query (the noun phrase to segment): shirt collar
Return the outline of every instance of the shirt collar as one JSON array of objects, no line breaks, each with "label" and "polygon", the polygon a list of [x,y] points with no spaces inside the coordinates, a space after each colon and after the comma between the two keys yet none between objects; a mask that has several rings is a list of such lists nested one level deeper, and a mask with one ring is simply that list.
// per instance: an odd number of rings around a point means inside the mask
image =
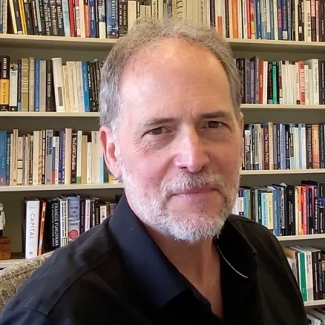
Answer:
[{"label": "shirt collar", "polygon": [[[110,228],[120,249],[122,260],[126,267],[130,276],[141,294],[155,307],[159,309],[176,296],[188,289],[192,287],[189,282],[167,258],[151,238],[138,218],[131,209],[127,201],[125,194],[123,194],[109,222]],[[256,251],[249,242],[241,229],[237,227],[231,215],[226,222],[223,230],[219,238],[215,238],[214,242],[222,257],[237,274],[239,276],[251,282],[256,270]]]}]

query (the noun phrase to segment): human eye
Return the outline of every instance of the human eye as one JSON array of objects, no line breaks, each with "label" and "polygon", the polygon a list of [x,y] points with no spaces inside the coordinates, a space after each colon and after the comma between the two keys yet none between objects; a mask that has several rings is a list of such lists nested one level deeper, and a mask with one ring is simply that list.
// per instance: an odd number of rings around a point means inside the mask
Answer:
[{"label": "human eye", "polygon": [[160,135],[166,133],[167,133],[167,132],[166,128],[162,127],[158,127],[156,128],[155,128],[147,132],[147,134],[152,135]]},{"label": "human eye", "polygon": [[216,129],[224,126],[226,125],[222,122],[218,121],[208,121],[205,125],[205,126],[203,127]]}]

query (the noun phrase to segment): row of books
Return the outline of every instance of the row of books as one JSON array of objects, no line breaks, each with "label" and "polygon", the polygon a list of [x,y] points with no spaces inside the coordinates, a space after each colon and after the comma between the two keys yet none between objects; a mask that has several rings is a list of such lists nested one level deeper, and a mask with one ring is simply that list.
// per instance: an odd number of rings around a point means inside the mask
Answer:
[{"label": "row of books", "polygon": [[308,325],[325,325],[325,307],[318,307],[307,311],[307,313]]},{"label": "row of books", "polygon": [[[99,87],[101,76],[100,72],[103,65],[103,61],[68,61],[63,63],[62,58],[54,58],[50,60],[42,60],[34,57],[24,58],[14,61],[7,55],[0,55],[0,111],[39,112],[98,112],[98,105]],[[242,83],[241,93],[242,97],[242,103],[259,104],[289,104],[312,105],[325,104],[325,62],[317,59],[311,59],[303,61],[267,61],[256,57],[250,59],[244,58],[234,59],[240,72]]]},{"label": "row of books", "polygon": [[241,186],[238,192],[235,204],[232,213],[246,217],[255,221],[269,229],[275,236],[301,235],[314,234],[320,234],[325,232],[325,182],[319,182],[308,180],[302,180],[300,184],[296,185],[283,183],[277,184],[271,184],[260,187]]},{"label": "row of books", "polygon": [[[227,37],[231,38],[250,39],[287,40],[315,42],[321,42],[325,41],[324,21],[325,15],[325,3],[321,0],[223,0],[217,0],[215,1],[210,1],[206,4],[210,6],[210,24],[216,27],[218,31]],[[189,0],[184,2],[189,3]]]},{"label": "row of books", "polygon": [[121,196],[116,194],[114,200],[103,200],[97,197],[93,197],[74,195],[68,196],[60,196],[46,199],[40,198],[25,199],[25,208],[22,225],[22,237],[23,251],[25,258],[31,258],[56,249],[66,245],[75,239],[81,234],[95,226],[101,224],[108,216],[112,214]]},{"label": "row of books", "polygon": [[319,248],[313,247],[308,247],[294,246],[292,247],[283,247],[283,249],[293,273],[299,285],[303,301],[308,301],[321,300],[325,298],[325,252]]},{"label": "row of books", "polygon": [[[107,170],[100,141],[98,131],[86,132],[70,128],[66,128],[58,131],[51,129],[36,130],[28,134],[20,134],[18,128],[12,131],[0,130],[0,185],[34,185],[80,184],[113,183],[118,182]],[[313,124],[281,124],[269,122],[259,124],[245,124],[243,139],[244,147],[242,161],[242,170],[314,169],[325,168],[325,160],[324,133],[325,123]]]},{"label": "row of books", "polygon": [[269,61],[256,57],[249,58],[238,58],[234,59],[239,70],[241,78],[242,90],[241,88],[242,99],[242,103],[259,104],[283,104],[312,105],[325,104],[325,62],[317,59],[310,59],[303,61]]},{"label": "row of books", "polygon": [[[137,18],[163,19],[167,17],[198,22],[216,29],[221,34],[230,38],[282,40],[325,41],[324,22],[325,3],[321,0],[205,0],[201,1],[185,0],[80,0],[33,0],[25,2],[21,0],[9,1],[9,8],[10,14],[8,15],[8,0],[1,0],[2,11],[0,19],[0,33],[11,32],[17,34],[46,35],[99,38],[116,38],[124,36],[133,25]],[[8,17],[10,24],[8,27]]]},{"label": "row of books", "polygon": [[243,138],[244,146],[242,162],[242,170],[263,170],[296,169],[312,169],[325,168],[325,123],[311,124],[300,123],[296,124],[291,123],[289,124],[267,122],[251,124],[244,124],[244,133]]},{"label": "row of books", "polygon": [[0,111],[43,112],[47,111],[52,112],[98,112],[98,106],[99,86],[101,78],[100,72],[103,62],[101,61],[67,61],[64,65],[61,58],[54,58],[50,60],[41,60],[34,57],[22,58],[13,63],[8,55],[0,55]]},{"label": "row of books", "polygon": [[78,130],[73,130],[70,128],[66,128],[57,132],[50,129],[45,130],[35,131],[31,134],[19,136],[18,130],[14,129],[12,133],[5,131],[0,131],[0,185],[20,185],[79,184],[113,183],[118,182],[107,170],[105,164],[98,131],[92,131],[88,133]]}]

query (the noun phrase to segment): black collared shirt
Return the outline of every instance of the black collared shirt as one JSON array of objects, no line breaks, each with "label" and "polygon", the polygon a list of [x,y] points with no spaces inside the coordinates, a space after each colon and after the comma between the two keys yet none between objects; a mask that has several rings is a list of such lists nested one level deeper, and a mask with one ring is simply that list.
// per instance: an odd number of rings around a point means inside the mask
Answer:
[{"label": "black collared shirt", "polygon": [[215,239],[214,243],[221,256],[221,271],[222,293],[225,317],[223,321],[213,314],[209,303],[168,260],[152,240],[128,205],[127,199],[123,196],[113,216],[98,226],[88,231],[67,246],[59,249],[27,280],[15,297],[9,301],[0,317],[0,325],[110,325],[199,324],[217,324],[237,325],[241,324],[260,325],[307,325],[305,312],[298,286],[279,244],[266,228],[247,219],[236,216],[230,216],[219,239]]}]

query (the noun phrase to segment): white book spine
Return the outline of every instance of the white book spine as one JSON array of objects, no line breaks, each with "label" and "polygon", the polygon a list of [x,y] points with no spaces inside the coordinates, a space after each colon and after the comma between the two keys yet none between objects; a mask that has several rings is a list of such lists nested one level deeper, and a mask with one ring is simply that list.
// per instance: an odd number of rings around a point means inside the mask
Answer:
[{"label": "white book spine", "polygon": [[69,90],[70,103],[71,107],[71,112],[79,112],[78,103],[78,88],[77,84],[76,67],[76,63],[73,61],[67,61],[66,63],[68,76]]},{"label": "white book spine", "polygon": [[80,20],[80,35],[83,39],[84,38],[86,37],[85,32],[85,15],[84,4],[84,0],[79,0],[79,4]]},{"label": "white book spine", "polygon": [[32,258],[37,256],[39,225],[40,202],[39,200],[32,200],[34,201],[29,200],[31,201],[26,201],[26,231],[25,238],[26,236],[25,245],[25,258],[27,259]]},{"label": "white book spine", "polygon": [[56,137],[55,154],[55,185],[58,185],[59,183],[59,156],[60,144],[60,140],[59,136]]},{"label": "white book spine", "polygon": [[89,230],[90,228],[90,220],[91,216],[90,213],[91,201],[90,199],[86,199],[85,202],[85,231]]},{"label": "white book spine", "polygon": [[18,102],[17,104],[18,90],[18,67],[16,64],[12,63],[11,65],[10,74],[10,82],[9,101],[9,106],[17,108]]},{"label": "white book spine", "polygon": [[68,206],[67,199],[65,198],[61,198],[60,201],[60,220],[61,232],[60,245],[61,247],[67,245],[68,243]]},{"label": "white book spine", "polygon": [[107,217],[107,210],[106,205],[101,205],[100,208],[100,223],[102,223]]},{"label": "white book spine", "polygon": [[22,185],[23,183],[23,138],[21,135],[19,138],[18,136],[17,149],[17,185]]},{"label": "white book spine", "polygon": [[87,175],[87,184],[91,184],[92,182],[92,142],[87,142]]},{"label": "white book spine", "polygon": [[59,112],[65,112],[64,90],[63,74],[62,65],[62,58],[52,58],[53,66],[53,77],[54,89],[55,99],[56,111]]},{"label": "white book spine", "polygon": [[84,96],[83,85],[82,66],[82,62],[80,61],[76,61],[76,67],[75,65],[76,73],[77,90],[78,102],[78,111],[81,112],[85,112],[85,107]]}]

